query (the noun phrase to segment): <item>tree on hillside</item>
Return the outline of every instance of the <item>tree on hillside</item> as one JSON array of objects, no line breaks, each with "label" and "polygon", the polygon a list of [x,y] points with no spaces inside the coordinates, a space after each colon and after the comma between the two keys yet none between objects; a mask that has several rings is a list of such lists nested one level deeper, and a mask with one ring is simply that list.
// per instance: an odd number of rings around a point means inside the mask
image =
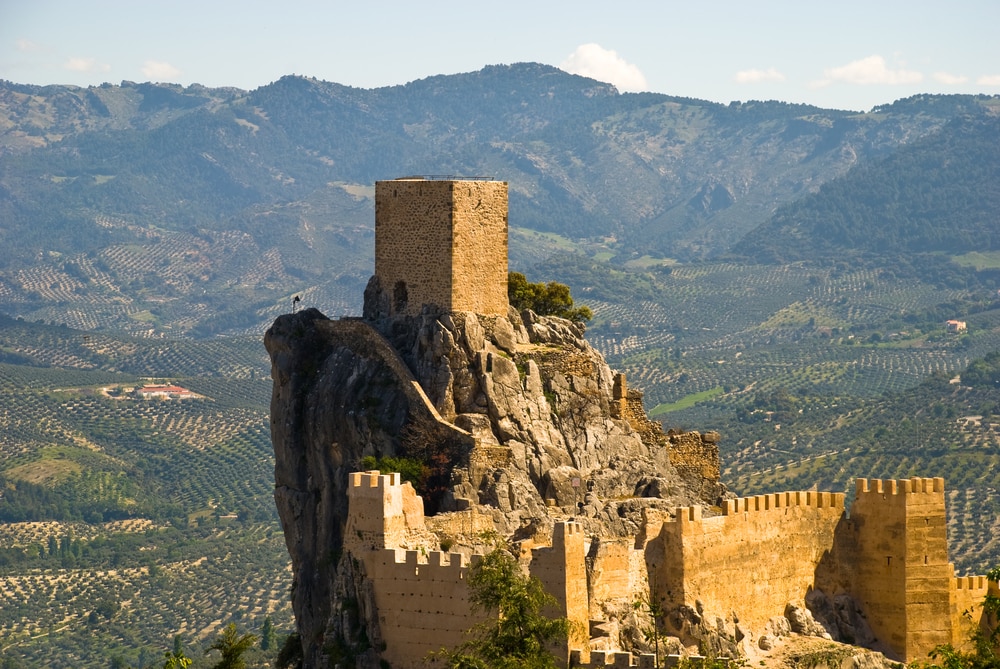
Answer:
[{"label": "tree on hillside", "polygon": [[273,623],[270,615],[265,617],[261,633],[261,641],[260,646],[262,650],[269,650],[275,647],[276,643],[276,638]]},{"label": "tree on hillside", "polygon": [[251,633],[239,634],[236,627],[235,623],[229,623],[205,652],[206,655],[217,649],[221,656],[218,662],[211,669],[245,669],[246,662],[243,656],[257,641],[257,636]]},{"label": "tree on hillside", "polygon": [[565,318],[575,322],[582,322],[590,320],[593,314],[588,306],[573,307],[574,302],[568,286],[554,281],[546,283],[530,283],[523,274],[511,271],[508,275],[508,296],[510,304],[519,311],[529,309],[540,315],[550,315]]},{"label": "tree on hillside", "polygon": [[559,665],[550,650],[552,643],[567,637],[571,624],[564,618],[549,618],[542,613],[543,609],[554,604],[554,598],[545,592],[540,581],[523,573],[519,564],[503,543],[497,543],[494,548],[470,569],[468,584],[471,602],[475,610],[486,613],[490,618],[469,630],[470,639],[454,650],[444,650],[434,656],[444,659],[449,669],[553,669]]}]

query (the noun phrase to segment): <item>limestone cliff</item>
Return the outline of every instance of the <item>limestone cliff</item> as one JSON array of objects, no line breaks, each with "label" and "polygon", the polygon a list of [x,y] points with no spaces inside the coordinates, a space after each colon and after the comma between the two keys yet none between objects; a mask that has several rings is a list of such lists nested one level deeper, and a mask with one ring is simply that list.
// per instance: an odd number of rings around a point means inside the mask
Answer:
[{"label": "limestone cliff", "polygon": [[[330,320],[314,309],[279,317],[266,334],[265,343],[273,364],[272,436],[276,457],[275,496],[293,566],[292,600],[308,666],[325,666],[330,659],[352,659],[360,666],[377,666],[380,632],[372,594],[360,563],[344,552],[348,473],[361,469],[362,457],[406,456],[431,464],[422,483],[430,530],[456,550],[473,551],[481,529],[491,529],[529,545],[546,542],[555,521],[574,517],[591,536],[625,540],[642,532],[644,515],[691,504],[717,505],[726,492],[718,480],[717,434],[666,435],[645,417],[639,395],[625,390],[624,381],[583,338],[583,326],[527,312],[488,317],[466,312],[387,317],[380,309],[376,282],[366,292],[366,319]],[[427,536],[413,537],[414,545],[427,546]],[[671,448],[682,467],[671,464]]]}]

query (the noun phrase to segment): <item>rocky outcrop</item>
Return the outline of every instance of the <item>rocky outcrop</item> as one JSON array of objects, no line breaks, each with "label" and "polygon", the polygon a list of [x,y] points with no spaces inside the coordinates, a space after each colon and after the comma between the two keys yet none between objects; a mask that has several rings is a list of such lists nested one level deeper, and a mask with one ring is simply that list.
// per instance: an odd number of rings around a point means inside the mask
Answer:
[{"label": "rocky outcrop", "polygon": [[[644,525],[643,513],[696,503],[716,503],[725,490],[710,476],[680,476],[670,459],[670,437],[645,424],[641,432],[613,410],[615,377],[601,356],[582,337],[583,327],[562,319],[540,317],[530,312],[487,317],[465,312],[384,318],[376,308],[365,308],[371,319],[330,320],[314,309],[278,318],[264,339],[272,361],[272,436],[276,457],[275,496],[293,566],[292,601],[308,666],[324,666],[332,658],[351,658],[360,666],[377,666],[379,630],[371,593],[366,591],[363,567],[344,552],[347,475],[361,468],[362,458],[406,457],[428,463],[421,490],[429,517],[428,526],[457,550],[472,551],[485,518],[499,534],[530,542],[551,532],[553,522],[573,516],[593,537],[634,537]],[[714,446],[717,437],[690,433],[685,442]],[[478,523],[454,522],[450,517],[475,509]]]}]

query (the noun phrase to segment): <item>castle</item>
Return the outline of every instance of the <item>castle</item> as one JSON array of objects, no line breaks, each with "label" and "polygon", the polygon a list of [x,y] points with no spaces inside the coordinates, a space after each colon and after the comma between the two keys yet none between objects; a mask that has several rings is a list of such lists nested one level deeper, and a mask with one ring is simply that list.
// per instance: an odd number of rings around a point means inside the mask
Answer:
[{"label": "castle", "polygon": [[[629,541],[607,541],[587,536],[572,519],[554,524],[551,546],[530,548],[529,570],[558,601],[560,614],[587,631],[603,600],[626,597],[638,602],[653,597],[669,612],[686,606],[701,611],[738,613],[738,635],[760,635],[774,617],[783,615],[789,602],[801,602],[811,592],[822,592],[858,609],[825,623],[867,625],[881,649],[902,661],[918,660],[939,644],[962,645],[972,623],[962,614],[977,611],[987,592],[1000,593],[984,576],[956,578],[947,557],[943,479],[916,478],[907,480],[857,480],[856,499],[848,515],[843,493],[790,492],[727,500],[721,515],[704,518],[702,506],[679,508],[668,518],[650,513],[640,535]],[[405,535],[425,530],[421,499],[395,474],[385,475],[375,471],[352,473],[346,549],[363,562],[374,592],[386,648],[384,655],[393,667],[417,667],[428,653],[463,642],[463,633],[478,620],[470,605],[465,581],[471,561],[466,555],[425,548],[402,550]],[[565,649],[575,666],[602,666],[609,654],[625,657],[628,653],[591,652],[587,638],[578,634]],[[681,632],[678,625],[667,618],[667,631]]]},{"label": "castle", "polygon": [[[641,397],[582,338],[582,329],[566,321],[511,312],[507,302],[507,183],[492,180],[409,178],[376,183],[376,270],[365,291],[365,318],[330,321],[316,311],[277,320],[265,339],[273,364],[272,435],[276,453],[276,498],[293,562],[293,600],[308,666],[328,661],[328,648],[347,648],[400,669],[421,666],[427,653],[458,645],[479,615],[470,606],[466,577],[476,559],[473,535],[488,528],[516,538],[522,566],[559,602],[556,613],[577,624],[557,656],[570,666],[654,667],[652,655],[622,652],[618,632],[641,604],[659,612],[656,628],[694,654],[708,633],[735,652],[764,646],[769,637],[782,636],[794,617],[808,632],[876,648],[901,661],[920,659],[940,643],[962,643],[986,593],[1000,591],[983,576],[957,578],[948,560],[943,479],[858,480],[850,509],[843,493],[797,491],[734,499],[719,482],[718,433],[666,433],[646,416]],[[447,485],[439,486],[427,518],[423,500],[399,474],[352,470],[365,454],[396,454],[400,449],[452,460]]]}]

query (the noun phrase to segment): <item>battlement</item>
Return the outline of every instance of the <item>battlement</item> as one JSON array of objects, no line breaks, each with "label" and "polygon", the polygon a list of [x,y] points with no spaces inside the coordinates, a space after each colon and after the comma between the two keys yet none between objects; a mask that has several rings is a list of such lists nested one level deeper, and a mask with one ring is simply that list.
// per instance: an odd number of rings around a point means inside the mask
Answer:
[{"label": "battlement", "polygon": [[984,597],[988,589],[988,581],[986,576],[982,575],[977,575],[973,576],[969,576],[955,577],[953,582],[955,590],[981,591]]},{"label": "battlement", "polygon": [[[433,569],[445,569],[446,580],[451,580],[464,578],[464,574],[470,565],[469,560],[462,553],[448,553],[441,551],[423,551],[394,548],[386,548],[380,553],[381,565],[403,565],[414,568],[414,575],[421,575],[427,578]],[[420,568],[426,566],[426,570]]]},{"label": "battlement", "polygon": [[803,508],[844,510],[846,494],[841,493],[810,491],[794,491],[753,496],[752,497],[724,500],[722,506],[722,516],[705,517],[701,506],[677,507],[674,518],[665,522],[683,525],[705,523],[727,523],[729,518],[749,520],[752,514],[761,514],[767,512],[783,512],[795,508]]},{"label": "battlement", "polygon": [[944,479],[941,477],[929,478],[913,477],[909,479],[893,480],[870,479],[860,478],[856,479],[856,492],[858,496],[865,495],[901,495],[924,494],[944,494]]},{"label": "battlement", "polygon": [[793,507],[835,508],[844,509],[846,494],[821,491],[791,491],[723,501],[722,512],[724,516],[735,515],[741,513],[782,509]]},{"label": "battlement", "polygon": [[[590,662],[582,661],[583,653],[579,650],[571,650],[570,655],[570,661],[569,666],[584,669],[602,669],[606,667],[611,667],[623,669],[634,667],[641,669],[652,669],[656,666],[655,661],[655,655],[651,653],[644,653],[635,658],[630,652],[622,651],[603,651],[595,650],[590,652]],[[639,660],[636,665],[635,659]]]},{"label": "battlement", "polygon": [[365,472],[354,472],[350,474],[348,493],[349,498],[360,497],[381,497],[386,489],[399,487],[402,483],[400,473],[381,474],[377,469]]},{"label": "battlement", "polygon": [[565,521],[567,522],[556,523],[553,527],[553,539],[554,543],[558,539],[564,540],[572,537],[582,538],[584,534],[583,525],[574,521]]}]

